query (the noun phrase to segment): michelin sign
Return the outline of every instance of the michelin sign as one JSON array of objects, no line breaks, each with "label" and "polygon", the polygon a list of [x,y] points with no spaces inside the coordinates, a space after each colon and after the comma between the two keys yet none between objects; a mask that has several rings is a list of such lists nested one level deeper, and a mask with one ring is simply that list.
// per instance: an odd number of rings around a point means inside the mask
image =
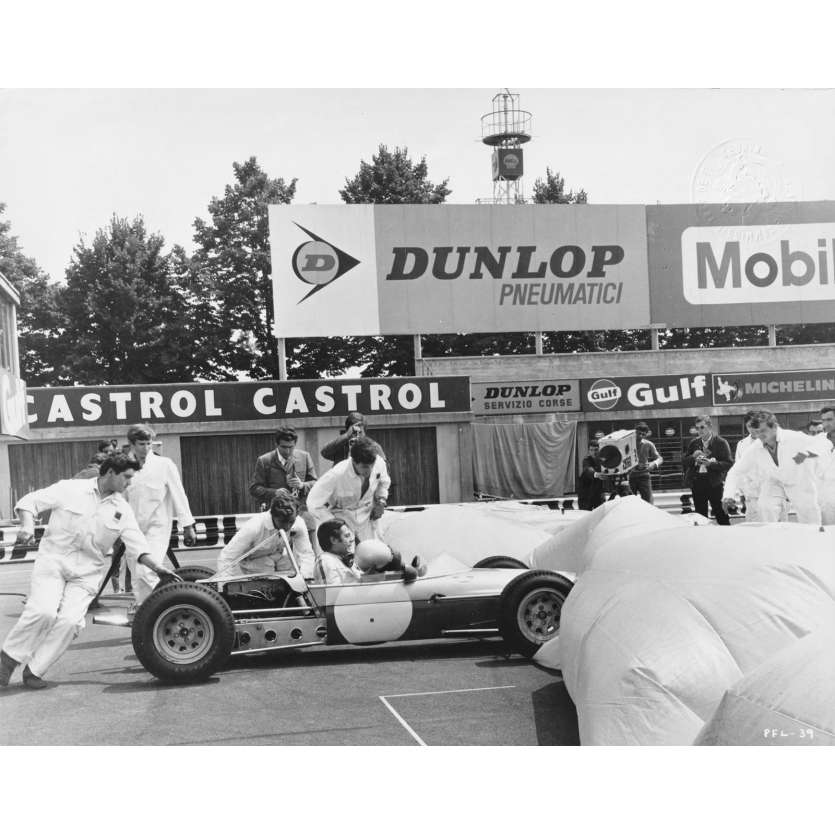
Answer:
[{"label": "michelin sign", "polygon": [[503,332],[633,328],[649,323],[648,277],[645,215],[643,206],[465,206],[365,205],[343,206],[281,206],[269,208],[276,330],[277,337],[474,332]]}]

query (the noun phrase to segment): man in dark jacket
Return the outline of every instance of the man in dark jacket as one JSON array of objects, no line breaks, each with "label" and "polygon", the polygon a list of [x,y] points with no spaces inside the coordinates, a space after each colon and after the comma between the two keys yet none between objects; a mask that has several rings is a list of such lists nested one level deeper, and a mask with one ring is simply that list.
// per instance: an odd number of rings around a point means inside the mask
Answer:
[{"label": "man in dark jacket", "polygon": [[[365,417],[359,412],[350,412],[345,419],[345,430],[332,441],[324,445],[320,451],[321,456],[335,464],[347,459],[354,442],[359,438],[366,436],[367,423]],[[383,452],[384,461],[385,456]]]},{"label": "man in dark jacket", "polygon": [[268,508],[273,498],[279,490],[287,490],[298,502],[300,510],[299,514],[305,521],[308,531],[315,533],[315,523],[306,509],[306,497],[310,489],[318,478],[312,458],[308,452],[295,448],[299,436],[292,426],[280,426],[275,433],[276,449],[260,456],[257,460],[249,492],[258,505],[260,511],[262,505]]},{"label": "man in dark jacket", "polygon": [[592,510],[604,503],[604,482],[599,476],[602,467],[597,457],[599,446],[597,440],[590,440],[588,446],[588,455],[583,459],[578,482],[578,508],[585,510]]},{"label": "man in dark jacket", "polygon": [[726,475],[733,463],[729,444],[724,438],[713,433],[711,418],[705,414],[697,418],[695,424],[699,437],[691,441],[682,460],[684,468],[684,484],[692,490],[694,510],[707,518],[709,504],[719,525],[730,525],[730,520],[722,505],[723,487]]}]

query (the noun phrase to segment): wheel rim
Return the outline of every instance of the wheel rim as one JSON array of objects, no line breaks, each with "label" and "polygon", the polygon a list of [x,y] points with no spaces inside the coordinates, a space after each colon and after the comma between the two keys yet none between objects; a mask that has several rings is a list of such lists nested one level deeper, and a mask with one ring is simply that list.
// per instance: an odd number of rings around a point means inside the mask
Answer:
[{"label": "wheel rim", "polygon": [[555,636],[559,630],[560,614],[564,597],[553,589],[541,588],[529,592],[522,600],[517,609],[517,624],[523,637],[530,642],[539,644],[547,641]]},{"label": "wheel rim", "polygon": [[215,631],[211,620],[205,611],[195,605],[181,604],[167,609],[157,617],[153,632],[153,642],[158,653],[168,661],[179,664],[189,663],[200,659],[208,653],[214,642]]}]

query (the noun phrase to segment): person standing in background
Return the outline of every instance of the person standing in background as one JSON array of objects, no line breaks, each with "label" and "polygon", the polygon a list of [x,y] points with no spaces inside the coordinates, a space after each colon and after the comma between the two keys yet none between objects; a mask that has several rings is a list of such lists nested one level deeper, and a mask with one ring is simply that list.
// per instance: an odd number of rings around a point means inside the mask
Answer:
[{"label": "person standing in background", "polygon": [[651,472],[656,470],[663,464],[663,459],[652,442],[647,439],[650,433],[649,426],[644,422],[640,422],[635,427],[637,442],[637,448],[636,453],[637,463],[629,472],[628,480],[629,488],[647,502],[653,505],[654,501],[651,479]]},{"label": "person standing in background", "polygon": [[758,439],[729,470],[723,493],[723,504],[727,508],[746,479],[757,479],[763,485],[757,502],[762,522],[778,522],[785,502],[790,501],[799,523],[821,525],[821,508],[819,500],[819,484],[833,446],[824,435],[809,436],[801,432],[783,429],[773,413],[759,410],[749,422],[756,431]]},{"label": "person standing in background", "polygon": [[602,468],[598,459],[599,443],[595,440],[590,440],[588,446],[588,455],[583,459],[578,481],[578,508],[584,510],[592,510],[604,503],[604,482],[599,476]]},{"label": "person standing in background", "polygon": [[[163,564],[169,549],[173,522],[175,515],[183,532],[185,545],[196,545],[195,524],[177,467],[172,460],[151,452],[155,431],[147,424],[135,424],[128,428],[127,437],[131,453],[139,460],[141,467],[126,491],[125,496],[149,545],[152,561],[156,564]],[[158,582],[158,575],[128,555],[127,564],[133,579],[134,604],[129,610],[129,614],[146,599]]]},{"label": "person standing in background", "polygon": [[[765,477],[752,474],[747,475],[740,476],[737,483],[739,492],[733,497],[738,501],[744,501],[746,522],[762,522],[759,509],[759,497],[763,482]],[[734,462],[739,462],[746,451],[753,445],[759,442],[757,436],[757,431],[750,422],[758,412],[749,409],[745,416],[745,425],[748,435],[739,441],[735,449]],[[788,521],[787,504],[784,502],[778,521]]]},{"label": "person standing in background", "polygon": [[349,456],[350,450],[356,440],[361,437],[366,437],[367,425],[366,418],[359,412],[350,412],[345,419],[345,429],[332,441],[326,444],[320,451],[322,457],[334,463],[346,460]]},{"label": "person standing in background", "polygon": [[713,432],[711,418],[705,414],[696,419],[695,427],[699,434],[698,438],[691,441],[682,461],[685,468],[684,484],[691,489],[695,511],[703,516],[708,518],[708,503],[713,512],[718,525],[730,525],[729,517],[722,503],[723,486],[726,474],[732,465],[730,446],[726,440]]},{"label": "person standing in background", "polygon": [[258,510],[262,512],[268,509],[272,500],[279,490],[286,490],[297,500],[299,507],[299,515],[303,519],[311,541],[315,532],[315,521],[307,509],[307,496],[318,478],[312,458],[308,452],[297,448],[298,434],[292,426],[282,425],[275,432],[276,449],[258,457],[248,492],[258,504]]},{"label": "person standing in background", "polygon": [[[821,509],[823,525],[835,525],[835,449],[833,449],[825,463],[821,467],[821,474],[818,486],[819,494],[819,501]],[[830,444],[835,445],[835,406],[825,406],[820,411],[821,424],[826,437]]]}]

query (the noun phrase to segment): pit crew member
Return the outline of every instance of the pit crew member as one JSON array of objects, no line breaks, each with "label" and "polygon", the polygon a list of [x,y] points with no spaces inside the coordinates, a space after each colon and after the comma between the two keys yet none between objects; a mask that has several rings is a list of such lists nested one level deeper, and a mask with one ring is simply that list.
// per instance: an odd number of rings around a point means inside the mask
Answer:
[{"label": "pit crew member", "polygon": [[381,517],[385,509],[391,482],[386,464],[379,445],[368,437],[359,437],[351,446],[349,458],[336,464],[317,481],[308,495],[308,508],[318,524],[333,518],[341,519],[353,530],[359,541],[372,538],[378,538],[376,520]]},{"label": "pit crew member", "polygon": [[23,682],[27,688],[41,689],[47,686],[43,676],[65,651],[84,625],[84,618],[90,601],[94,598],[109,563],[108,552],[119,537],[125,545],[129,557],[160,577],[178,577],[154,557],[129,505],[122,495],[141,466],[134,456],[120,452],[108,455],[100,466],[100,476],[82,480],[64,480],[26,495],[17,503],[15,510],[20,520],[17,543],[31,543],[34,538],[34,517],[48,510],[53,511],[39,546],[26,605],[19,619],[8,635],[0,653],[0,686],[7,687],[13,670],[24,663]]},{"label": "pit crew member", "polygon": [[255,515],[245,522],[219,554],[217,563],[218,573],[234,570],[240,573],[292,573],[294,569],[290,557],[286,552],[280,530],[286,531],[304,579],[311,579],[314,575],[315,558],[305,523],[300,515],[298,502],[287,490],[279,489],[271,501],[269,510]]}]

